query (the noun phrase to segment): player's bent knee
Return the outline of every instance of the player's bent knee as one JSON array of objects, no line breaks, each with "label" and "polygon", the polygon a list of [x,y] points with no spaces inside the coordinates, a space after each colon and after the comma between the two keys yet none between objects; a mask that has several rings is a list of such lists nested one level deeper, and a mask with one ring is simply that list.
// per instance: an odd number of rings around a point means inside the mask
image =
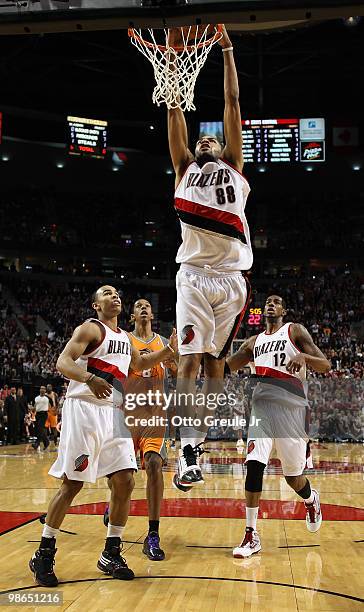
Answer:
[{"label": "player's bent knee", "polygon": [[63,494],[67,496],[72,498],[80,492],[82,488],[84,483],[82,481],[70,480],[68,478],[64,478],[63,481],[61,489],[62,493]]},{"label": "player's bent knee", "polygon": [[180,359],[178,369],[178,377],[188,377],[192,375],[195,376],[199,368],[201,361],[201,354],[192,354],[180,356]]},{"label": "player's bent knee", "polygon": [[206,353],[204,356],[204,369],[206,378],[213,378],[217,377],[222,378],[223,376],[225,365],[225,356],[219,359],[211,355]]},{"label": "player's bent knee", "polygon": [[163,463],[162,458],[157,453],[153,452],[149,451],[151,452],[146,453],[145,458],[144,456],[145,468],[148,475],[155,475],[162,471],[162,467]]},{"label": "player's bent knee", "polygon": [[288,485],[293,488],[297,485],[297,483],[301,477],[301,475],[293,476],[286,476],[285,474],[285,479]]},{"label": "player's bent knee", "polygon": [[265,464],[254,460],[248,460],[247,463],[247,473],[245,483],[245,490],[250,492],[257,493],[262,491],[263,478],[264,470],[266,466]]},{"label": "player's bent knee", "polygon": [[134,474],[132,470],[124,470],[115,473],[111,475],[109,479],[111,484],[111,487],[114,493],[131,494],[133,490],[135,485]]}]

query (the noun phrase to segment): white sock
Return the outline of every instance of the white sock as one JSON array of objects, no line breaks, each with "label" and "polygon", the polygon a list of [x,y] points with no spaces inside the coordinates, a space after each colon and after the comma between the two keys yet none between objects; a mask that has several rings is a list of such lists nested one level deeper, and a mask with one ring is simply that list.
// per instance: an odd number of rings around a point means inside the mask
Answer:
[{"label": "white sock", "polygon": [[182,426],[180,429],[181,448],[183,451],[183,449],[186,445],[191,444],[192,447],[193,445],[192,435],[191,431],[192,429],[191,427]]},{"label": "white sock", "polygon": [[181,445],[182,450],[186,445],[190,444],[193,448],[202,442],[204,442],[207,434],[204,432],[199,431],[192,427],[180,427]]},{"label": "white sock", "polygon": [[191,432],[193,432],[193,443],[192,445],[193,447],[198,445],[199,444],[204,442],[207,434],[207,432],[205,432],[199,431],[193,428],[192,427]]},{"label": "white sock", "polygon": [[314,494],[311,489],[311,494],[309,498],[303,500],[307,504],[312,504],[314,501]]},{"label": "white sock", "polygon": [[259,507],[252,508],[246,507],[246,527],[252,528],[256,531],[257,520]]},{"label": "white sock", "polygon": [[57,528],[53,528],[45,524],[43,528],[42,537],[49,538],[56,538],[59,532],[59,529]]},{"label": "white sock", "polygon": [[121,539],[122,539],[123,529],[124,531],[124,526],[118,526],[112,525],[109,521],[108,525],[107,534],[107,538],[112,537],[118,537]]}]

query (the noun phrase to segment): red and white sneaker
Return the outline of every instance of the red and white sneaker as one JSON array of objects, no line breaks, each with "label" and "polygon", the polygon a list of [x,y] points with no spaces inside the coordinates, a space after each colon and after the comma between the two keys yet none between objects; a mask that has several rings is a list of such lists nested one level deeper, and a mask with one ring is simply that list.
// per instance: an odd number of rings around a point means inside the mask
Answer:
[{"label": "red and white sneaker", "polygon": [[306,510],[306,524],[308,531],[312,532],[312,533],[316,532],[320,529],[322,521],[322,515],[321,511],[319,493],[314,489],[311,490],[314,495],[314,500],[312,504],[307,504],[305,501],[304,503]]},{"label": "red and white sneaker", "polygon": [[233,558],[245,558],[249,557],[254,554],[259,552],[261,549],[261,545],[259,536],[257,532],[251,528],[246,528],[245,535],[243,540],[239,546],[233,549]]}]

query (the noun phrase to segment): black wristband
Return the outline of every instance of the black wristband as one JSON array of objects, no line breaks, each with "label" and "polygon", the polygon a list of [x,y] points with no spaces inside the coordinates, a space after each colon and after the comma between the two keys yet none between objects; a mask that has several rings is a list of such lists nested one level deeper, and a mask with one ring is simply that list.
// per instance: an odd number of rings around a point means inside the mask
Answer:
[{"label": "black wristband", "polygon": [[231,375],[231,370],[227,362],[225,362],[224,371],[224,379],[227,376]]}]

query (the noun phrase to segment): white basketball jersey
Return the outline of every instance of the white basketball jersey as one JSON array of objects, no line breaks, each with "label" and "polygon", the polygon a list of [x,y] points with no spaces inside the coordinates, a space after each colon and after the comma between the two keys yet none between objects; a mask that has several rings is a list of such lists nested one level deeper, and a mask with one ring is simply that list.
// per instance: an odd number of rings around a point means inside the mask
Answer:
[{"label": "white basketball jersey", "polygon": [[251,268],[253,260],[248,223],[245,217],[244,211],[250,188],[248,183],[241,173],[222,159],[218,159],[212,166],[211,171],[204,174],[198,164],[194,161],[189,165],[175,192],[175,208],[181,223],[182,244],[177,252],[176,263],[185,263],[199,267],[204,267],[223,272],[246,270]]},{"label": "white basketball jersey", "polygon": [[114,331],[97,319],[87,319],[102,327],[102,339],[99,345],[90,351],[83,354],[76,360],[76,364],[84,370],[94,374],[108,381],[114,388],[113,392],[108,398],[98,399],[92,392],[87,384],[71,380],[68,386],[66,397],[81,398],[93,403],[102,405],[109,404],[116,406],[120,406],[123,401],[123,394],[122,392],[123,382],[127,377],[132,353],[130,341],[128,335],[122,330]]},{"label": "white basketball jersey", "polygon": [[259,381],[253,393],[253,400],[260,399],[276,401],[298,405],[307,404],[306,389],[306,366],[297,373],[292,374],[287,371],[286,366],[291,359],[301,352],[291,339],[290,334],[290,327],[291,323],[286,323],[275,332],[271,334],[264,332],[259,334],[255,340],[254,349],[254,362],[256,374]]}]

